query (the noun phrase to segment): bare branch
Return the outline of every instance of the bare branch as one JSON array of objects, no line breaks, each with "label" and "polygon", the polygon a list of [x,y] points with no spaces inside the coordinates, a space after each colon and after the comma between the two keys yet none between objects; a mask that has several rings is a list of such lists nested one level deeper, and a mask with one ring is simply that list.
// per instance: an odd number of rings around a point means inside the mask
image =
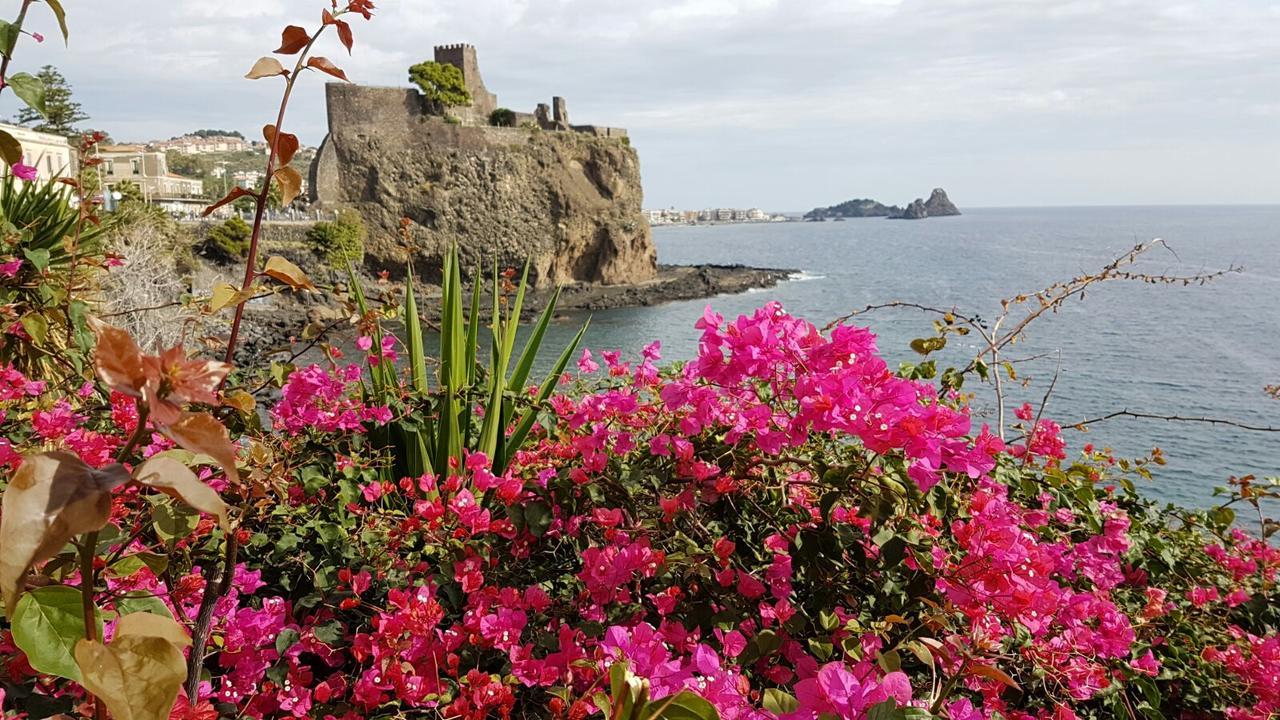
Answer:
[{"label": "bare branch", "polygon": [[1165,415],[1137,412],[1125,409],[1102,416],[1081,421],[1063,426],[1083,431],[1087,426],[1116,418],[1125,417],[1143,419],[1163,420],[1173,422],[1184,422],[1228,426],[1250,431],[1280,433],[1280,427],[1251,425],[1230,420],[1204,417],[1190,417],[1174,415]]}]

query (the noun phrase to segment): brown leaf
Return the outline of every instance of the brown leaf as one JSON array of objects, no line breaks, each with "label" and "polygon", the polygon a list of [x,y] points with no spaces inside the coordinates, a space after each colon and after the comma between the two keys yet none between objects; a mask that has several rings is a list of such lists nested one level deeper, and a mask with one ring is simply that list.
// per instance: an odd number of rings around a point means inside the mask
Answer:
[{"label": "brown leaf", "polygon": [[236,466],[236,450],[229,438],[226,428],[208,413],[184,413],[180,420],[162,429],[164,433],[182,447],[195,453],[207,455],[222,467],[229,480],[237,482],[239,475]]},{"label": "brown leaf", "polygon": [[288,166],[277,169],[273,175],[274,180],[279,184],[281,193],[281,205],[286,207],[296,199],[301,193],[302,177],[297,170]]},{"label": "brown leaf", "polygon": [[111,643],[107,645],[94,641],[80,640],[75,647],[75,659],[81,670],[83,687],[102,700],[115,720],[167,720],[186,674],[182,649],[191,643],[185,631],[174,619],[148,613],[132,613],[121,618]]},{"label": "brown leaf", "polygon": [[11,617],[23,588],[23,578],[33,565],[54,556],[76,535],[102,529],[109,519],[111,510],[110,491],[128,481],[127,471],[120,465],[112,465],[100,470],[91,468],[75,455],[64,452],[49,452],[24,457],[22,464],[13,475],[0,503],[0,590],[3,594],[7,617]]},{"label": "brown leaf", "polygon": [[289,133],[280,133],[277,140],[277,131],[275,125],[266,125],[263,130],[264,136],[269,145],[275,145],[276,153],[279,165],[284,166],[288,165],[296,154],[300,144],[297,136]]},{"label": "brown leaf", "polygon": [[114,633],[115,638],[134,636],[139,637],[156,637],[164,639],[179,647],[188,647],[191,643],[191,639],[184,627],[170,617],[147,612],[148,613],[132,613],[122,616],[116,625]]},{"label": "brown leaf", "polygon": [[322,11],[322,25],[327,26],[333,24],[337,21],[334,16],[328,9]]},{"label": "brown leaf", "polygon": [[268,260],[262,273],[288,285],[294,289],[315,290],[315,286],[304,272],[297,266],[283,257],[277,256],[272,256]]},{"label": "brown leaf", "polygon": [[309,59],[307,66],[321,71],[346,82],[350,82],[343,71],[326,58],[317,56]]},{"label": "brown leaf", "polygon": [[268,56],[264,56],[257,61],[251,69],[245,76],[248,79],[258,79],[283,75],[288,75],[288,72],[279,61],[274,58]]},{"label": "brown leaf", "polygon": [[239,389],[236,389],[223,394],[221,401],[222,405],[230,407],[234,409],[241,414],[247,416],[251,415],[256,407],[256,399],[249,393]]},{"label": "brown leaf", "polygon": [[134,473],[134,480],[143,485],[153,488],[173,497],[180,499],[196,510],[217,517],[219,525],[225,532],[231,532],[227,505],[213,489],[201,482],[192,470],[172,456],[162,453],[147,460]]},{"label": "brown leaf", "polygon": [[128,332],[94,318],[89,322],[97,337],[97,342],[94,355],[95,370],[99,378],[112,389],[125,394],[138,397],[146,381],[146,368],[141,350]]},{"label": "brown leaf", "polygon": [[10,166],[22,162],[23,158],[23,154],[21,144],[13,135],[6,131],[0,130],[0,157]]},{"label": "brown leaf", "polygon": [[972,663],[968,665],[968,669],[972,674],[984,677],[1001,683],[1015,690],[1021,690],[1019,685],[1012,677],[995,667],[977,663]]},{"label": "brown leaf", "polygon": [[281,47],[273,52],[277,54],[290,55],[298,53],[311,41],[308,32],[303,28],[295,25],[291,25],[283,29]]},{"label": "brown leaf", "polygon": [[353,36],[352,31],[348,23],[342,20],[336,20],[335,23],[339,39],[351,55],[353,43]]},{"label": "brown leaf", "polygon": [[223,198],[210,206],[206,207],[202,215],[206,217],[219,208],[240,198],[247,196],[257,198],[257,194],[249,190],[242,187],[235,187]]}]

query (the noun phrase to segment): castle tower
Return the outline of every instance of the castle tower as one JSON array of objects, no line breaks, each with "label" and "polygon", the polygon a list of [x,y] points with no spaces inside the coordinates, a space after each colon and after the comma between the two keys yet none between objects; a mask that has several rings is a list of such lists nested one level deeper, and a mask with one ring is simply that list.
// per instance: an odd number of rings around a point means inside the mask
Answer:
[{"label": "castle tower", "polygon": [[460,69],[473,102],[471,109],[477,121],[487,122],[490,115],[497,107],[497,97],[486,89],[480,71],[475,47],[468,44],[451,44],[453,45],[435,46],[434,51],[434,58],[437,63],[452,65]]}]

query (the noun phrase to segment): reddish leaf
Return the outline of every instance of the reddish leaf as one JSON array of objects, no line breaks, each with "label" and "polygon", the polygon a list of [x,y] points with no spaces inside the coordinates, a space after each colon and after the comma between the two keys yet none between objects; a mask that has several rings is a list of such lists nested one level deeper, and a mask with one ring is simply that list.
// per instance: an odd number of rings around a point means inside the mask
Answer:
[{"label": "reddish leaf", "polygon": [[112,390],[136,397],[140,396],[143,387],[147,380],[145,364],[141,350],[129,333],[122,329],[108,324],[94,318],[89,322],[97,337],[97,342],[94,355],[95,369],[98,376]]},{"label": "reddish leaf", "polygon": [[248,79],[258,79],[283,75],[287,76],[288,72],[276,58],[266,57],[261,57],[254,65],[245,77]]},{"label": "reddish leaf", "polygon": [[301,193],[302,177],[296,169],[286,166],[275,171],[273,177],[280,187],[281,195],[281,205],[286,207],[294,201]]},{"label": "reddish leaf", "polygon": [[310,37],[308,33],[304,28],[294,25],[290,25],[283,30],[282,37],[282,42],[280,48],[274,51],[276,54],[291,55],[300,52],[310,41]]},{"label": "reddish leaf", "polygon": [[279,165],[283,166],[289,164],[299,148],[300,144],[297,136],[289,133],[280,133],[278,140],[275,125],[265,125],[263,131],[264,137],[269,145],[276,145],[276,154]]},{"label": "reddish leaf", "polygon": [[324,26],[327,26],[333,24],[337,21],[334,15],[328,10],[322,10],[322,22]]},{"label": "reddish leaf", "polygon": [[313,57],[309,59],[307,66],[311,68],[319,70],[346,82],[350,82],[343,71],[325,57]]},{"label": "reddish leaf", "polygon": [[247,196],[257,198],[257,194],[251,191],[241,187],[236,187],[226,196],[214,204],[209,206],[204,211],[202,215],[206,217],[219,208],[240,198]]},{"label": "reddish leaf", "polygon": [[335,21],[339,39],[351,55],[353,40],[352,30],[347,22],[340,20]]},{"label": "reddish leaf", "polygon": [[1007,674],[995,667],[976,663],[971,663],[967,668],[972,674],[994,680],[1007,686],[1015,690],[1021,689],[1017,682]]}]

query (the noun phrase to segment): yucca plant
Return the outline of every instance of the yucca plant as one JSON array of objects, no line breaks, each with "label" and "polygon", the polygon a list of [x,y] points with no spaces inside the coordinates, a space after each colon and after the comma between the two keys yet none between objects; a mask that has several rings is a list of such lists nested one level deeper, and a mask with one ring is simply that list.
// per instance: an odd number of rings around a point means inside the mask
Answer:
[{"label": "yucca plant", "polygon": [[101,239],[104,231],[99,225],[82,220],[80,211],[72,206],[73,190],[60,182],[23,182],[10,175],[0,180],[0,263],[5,263],[6,271],[0,274],[0,302],[16,320],[27,337],[11,332],[0,335],[0,363],[12,363],[26,372],[39,372],[44,377],[59,378],[82,373],[84,357],[93,341],[85,323],[88,297],[103,260]]},{"label": "yucca plant", "polygon": [[[428,473],[443,475],[455,472],[465,453],[481,452],[491,459],[493,472],[503,473],[532,430],[539,414],[579,345],[590,322],[580,328],[531,397],[526,391],[560,295],[557,288],[537,319],[519,355],[514,352],[528,286],[528,263],[510,300],[504,292],[504,279],[494,267],[492,283],[488,362],[482,364],[480,312],[483,284],[477,272],[466,307],[457,252],[455,247],[446,254],[443,265],[438,357],[433,362],[427,356],[425,339],[429,330],[418,305],[413,270],[409,267],[403,311],[409,382],[402,384],[398,370],[388,361],[376,357],[369,360],[370,392],[372,401],[401,408],[397,421],[370,434],[374,441],[393,449],[399,476],[416,476]],[[353,296],[363,315],[370,316],[368,304],[353,272],[349,272]],[[375,320],[373,341],[380,348],[384,331]]]}]

